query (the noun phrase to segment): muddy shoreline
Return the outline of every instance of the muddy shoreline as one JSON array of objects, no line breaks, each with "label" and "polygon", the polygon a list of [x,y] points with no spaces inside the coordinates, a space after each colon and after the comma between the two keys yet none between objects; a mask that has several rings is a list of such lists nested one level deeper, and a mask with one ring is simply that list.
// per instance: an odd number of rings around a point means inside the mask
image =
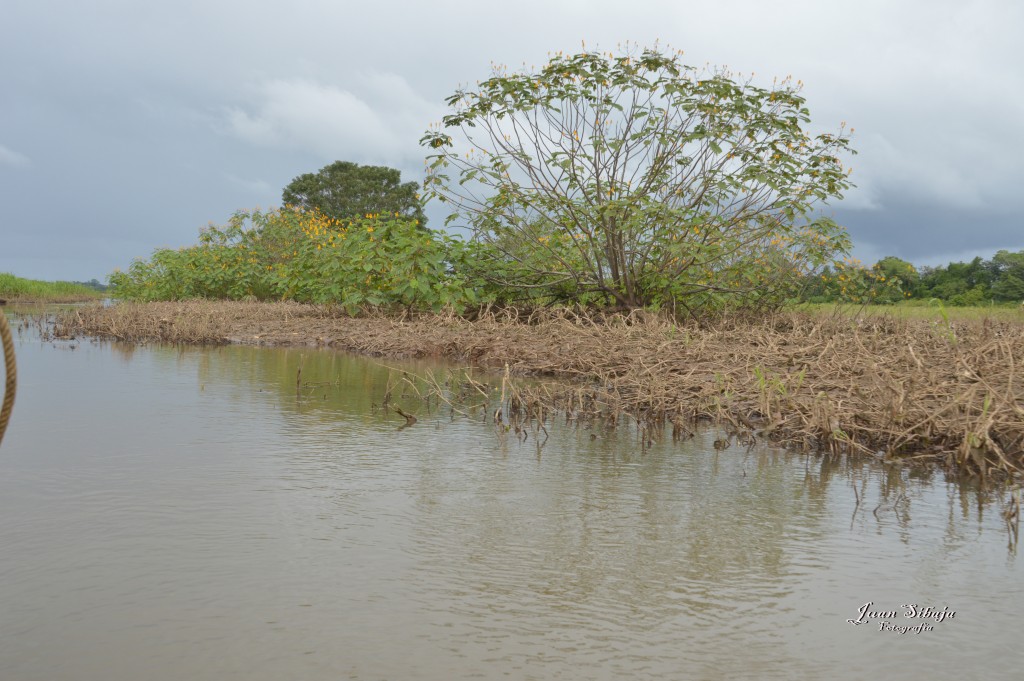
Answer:
[{"label": "muddy shoreline", "polygon": [[132,342],[219,343],[282,346],[324,346],[375,356],[447,358],[489,368],[507,367],[512,375],[569,378],[575,390],[529,397],[572,415],[629,414],[640,423],[686,432],[685,423],[709,418],[726,425],[738,442],[755,436],[801,450],[859,453],[896,462],[936,464],[953,473],[1004,477],[1024,470],[1024,324],[1002,321],[954,322],[781,313],[761,319],[726,319],[707,324],[678,324],[647,314],[593,317],[565,311],[516,314],[507,311],[484,314],[472,322],[455,315],[351,318],[326,308],[290,303],[190,301],[83,307],[60,313],[51,330],[55,337],[94,336]]}]

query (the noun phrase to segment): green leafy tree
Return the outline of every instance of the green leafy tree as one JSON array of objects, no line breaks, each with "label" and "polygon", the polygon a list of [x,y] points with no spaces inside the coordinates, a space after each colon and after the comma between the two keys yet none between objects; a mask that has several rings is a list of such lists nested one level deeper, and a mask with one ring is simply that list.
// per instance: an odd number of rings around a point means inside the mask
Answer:
[{"label": "green leafy tree", "polygon": [[894,256],[887,256],[878,261],[872,268],[887,278],[899,278],[905,287],[913,287],[918,283],[920,276],[917,270],[913,264],[907,261]]},{"label": "green leafy tree", "polygon": [[809,277],[804,288],[801,292],[801,299],[807,302],[821,303],[832,302],[865,304],[892,303],[904,297],[899,276],[885,276],[878,264],[868,269],[856,258],[845,258],[833,262],[814,277]]},{"label": "green leafy tree", "polygon": [[922,268],[921,283],[915,292],[919,297],[935,298],[959,305],[976,305],[991,298],[991,284],[993,276],[991,268],[980,256],[968,263],[958,262],[932,268]]},{"label": "green leafy tree", "polygon": [[449,221],[464,219],[481,248],[474,263],[494,284],[553,297],[595,296],[616,306],[666,305],[707,306],[727,300],[778,301],[850,245],[846,232],[831,220],[811,214],[813,205],[838,197],[851,185],[839,156],[850,151],[845,126],[836,134],[810,135],[804,128],[810,119],[798,84],[786,79],[767,89],[734,80],[726,70],[700,71],[681,63],[679,54],[646,49],[638,55],[627,51],[620,55],[588,51],[569,57],[558,55],[536,73],[509,73],[501,68],[475,89],[460,89],[446,101],[455,110],[427,132],[420,142],[435,152],[428,157],[427,194],[453,206]]},{"label": "green leafy tree", "polygon": [[986,287],[980,284],[952,297],[949,301],[950,304],[956,306],[975,306],[982,305],[989,301],[991,291]]},{"label": "green leafy tree", "polygon": [[993,258],[990,264],[990,268],[994,273],[994,282],[991,289],[994,299],[1001,301],[1024,301],[1024,251],[1014,253],[1001,249]]},{"label": "green leafy tree", "polygon": [[361,166],[352,162],[337,161],[321,169],[316,173],[309,173],[298,176],[283,190],[282,199],[284,205],[309,210],[316,210],[328,217],[341,220],[364,217],[368,215],[384,214],[417,220],[420,226],[425,227],[426,221],[419,198],[419,185],[415,182],[402,183],[400,170],[382,166]]},{"label": "green leafy tree", "polygon": [[872,268],[878,283],[888,283],[888,286],[879,288],[874,302],[881,303],[894,303],[907,297],[919,284],[920,276],[914,265],[909,262],[893,256],[888,256],[878,261]]}]

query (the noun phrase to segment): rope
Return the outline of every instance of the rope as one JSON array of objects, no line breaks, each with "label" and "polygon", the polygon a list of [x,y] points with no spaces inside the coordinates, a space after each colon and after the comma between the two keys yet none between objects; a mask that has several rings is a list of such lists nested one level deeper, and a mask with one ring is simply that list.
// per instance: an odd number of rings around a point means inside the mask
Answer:
[{"label": "rope", "polygon": [[3,402],[0,411],[0,441],[1,443],[9,421],[14,402],[16,386],[16,366],[13,341],[6,315],[0,312],[0,341],[2,341],[6,372],[6,379]]}]

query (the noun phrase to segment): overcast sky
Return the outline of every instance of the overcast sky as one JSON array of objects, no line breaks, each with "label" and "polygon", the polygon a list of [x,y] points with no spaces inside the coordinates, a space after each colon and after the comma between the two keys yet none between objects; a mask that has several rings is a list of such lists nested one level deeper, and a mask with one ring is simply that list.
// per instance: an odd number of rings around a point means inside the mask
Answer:
[{"label": "overcast sky", "polygon": [[[0,26],[0,271],[41,279],[104,280],[108,273],[159,247],[193,244],[203,224],[225,221],[236,209],[279,204],[281,189],[294,177],[338,160],[398,167],[406,180],[422,181],[424,152],[417,143],[428,125],[446,114],[444,99],[460,85],[488,77],[491,63],[541,65],[550,51],[578,52],[581,44],[612,51],[623,41],[683,49],[687,64],[728,66],[769,87],[773,76],[801,78],[815,128],[834,131],[842,120],[854,128],[853,189],[844,201],[823,209],[849,228],[859,256],[869,262],[889,253],[923,265],[1024,248],[1024,59],[1018,41],[1024,30],[1024,3],[1019,0],[805,0],[604,1],[522,0],[518,2],[293,0],[2,0]],[[439,227],[443,212],[436,207],[427,212]]]}]

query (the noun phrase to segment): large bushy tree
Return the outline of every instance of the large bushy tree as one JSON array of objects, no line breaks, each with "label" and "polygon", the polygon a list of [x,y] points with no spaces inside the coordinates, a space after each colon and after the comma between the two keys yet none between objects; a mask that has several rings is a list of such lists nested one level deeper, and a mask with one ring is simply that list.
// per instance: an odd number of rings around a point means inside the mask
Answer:
[{"label": "large bushy tree", "polygon": [[811,134],[800,84],[787,79],[767,89],[736,80],[726,70],[699,70],[682,64],[680,53],[627,50],[619,55],[590,51],[567,57],[556,55],[539,72],[510,73],[502,69],[473,89],[460,89],[447,100],[454,111],[426,133],[421,142],[432,150],[424,191],[454,207],[449,221],[463,219],[482,248],[476,261],[482,275],[499,285],[559,298],[594,297],[619,306],[675,303],[698,304],[735,297],[777,296],[850,245],[846,232],[829,219],[812,214],[813,205],[839,196],[850,185],[840,156],[849,151],[846,127],[833,134]]},{"label": "large bushy tree", "polygon": [[326,216],[337,219],[362,218],[369,214],[386,214],[418,220],[420,225],[425,227],[426,222],[419,197],[419,185],[415,182],[402,183],[400,170],[382,166],[366,166],[344,161],[337,161],[315,172],[298,176],[283,190],[282,199],[284,205],[305,209],[314,209]]},{"label": "large bushy tree", "polygon": [[[873,302],[882,303],[893,303],[902,300],[919,285],[920,276],[913,264],[894,256],[888,256],[879,260],[872,268],[876,276],[880,278],[880,283],[889,282],[889,286],[879,288],[879,294]],[[891,285],[895,280],[899,285]]]}]

